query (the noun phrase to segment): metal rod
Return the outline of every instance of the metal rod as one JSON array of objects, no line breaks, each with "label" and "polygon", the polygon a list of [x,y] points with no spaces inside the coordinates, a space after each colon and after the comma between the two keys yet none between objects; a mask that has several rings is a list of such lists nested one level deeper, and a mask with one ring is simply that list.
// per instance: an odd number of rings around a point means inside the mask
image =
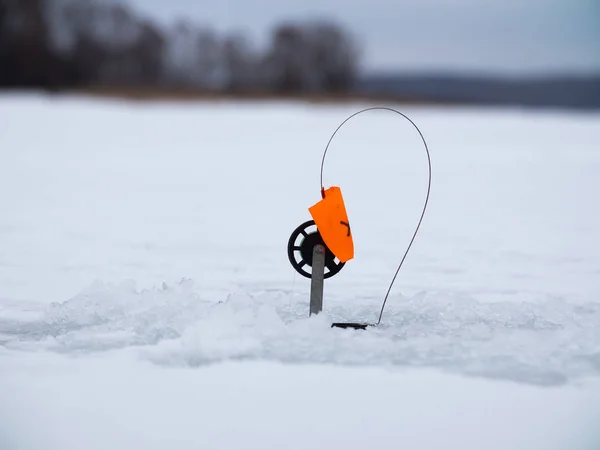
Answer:
[{"label": "metal rod", "polygon": [[323,307],[324,275],[325,259],[325,247],[318,243],[313,249],[312,272],[311,276],[310,307],[309,316],[313,314],[317,314],[321,312]]}]

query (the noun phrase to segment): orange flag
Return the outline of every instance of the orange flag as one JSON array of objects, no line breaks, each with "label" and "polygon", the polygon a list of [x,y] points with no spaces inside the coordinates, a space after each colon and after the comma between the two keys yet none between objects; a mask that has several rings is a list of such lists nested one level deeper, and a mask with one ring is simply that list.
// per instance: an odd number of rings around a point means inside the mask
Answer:
[{"label": "orange flag", "polygon": [[354,246],[349,222],[345,206],[340,188],[335,186],[323,191],[323,199],[308,209],[326,245],[339,260],[344,263],[354,257]]}]

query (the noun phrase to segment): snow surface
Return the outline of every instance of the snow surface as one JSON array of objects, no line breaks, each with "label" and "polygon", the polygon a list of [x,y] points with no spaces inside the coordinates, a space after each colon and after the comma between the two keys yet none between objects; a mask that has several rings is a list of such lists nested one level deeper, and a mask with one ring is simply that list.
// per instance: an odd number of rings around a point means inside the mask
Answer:
[{"label": "snow surface", "polygon": [[344,118],[365,105],[326,106],[277,103],[151,104],[28,95],[3,95],[0,104],[0,449],[293,448],[534,449],[600,449],[600,394],[600,177],[600,114],[454,108],[400,107],[420,126],[430,146],[433,169],[432,195],[424,223],[392,292],[380,326],[363,331],[331,329],[331,321],[376,321],[384,294],[419,217],[427,185],[426,158],[418,135],[409,123],[388,112],[372,112],[356,118],[338,133],[325,162],[324,183],[343,187],[357,254],[325,287],[325,313],[308,319],[308,280],[296,274],[287,261],[286,245],[293,228],[310,218],[307,208],[320,199],[319,171],[322,152],[331,133]]}]

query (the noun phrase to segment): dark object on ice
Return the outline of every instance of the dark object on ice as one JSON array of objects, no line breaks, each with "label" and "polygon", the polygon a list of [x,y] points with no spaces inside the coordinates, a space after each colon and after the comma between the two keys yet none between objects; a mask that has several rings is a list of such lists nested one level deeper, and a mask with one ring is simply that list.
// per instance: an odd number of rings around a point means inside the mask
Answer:
[{"label": "dark object on ice", "polygon": [[369,324],[353,323],[332,323],[331,327],[344,328],[344,329],[348,328],[352,328],[358,330],[366,330],[367,325]]}]

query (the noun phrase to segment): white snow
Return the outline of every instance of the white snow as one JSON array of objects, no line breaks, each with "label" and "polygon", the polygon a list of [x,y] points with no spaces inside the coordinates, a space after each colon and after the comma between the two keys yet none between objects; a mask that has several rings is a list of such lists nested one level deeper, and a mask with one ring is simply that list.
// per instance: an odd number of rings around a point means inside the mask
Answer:
[{"label": "white snow", "polygon": [[433,180],[430,204],[421,230],[394,287],[380,327],[357,331],[330,329],[331,321],[376,321],[386,289],[419,218],[426,187],[426,158],[418,135],[409,123],[388,112],[372,112],[351,120],[334,141],[325,162],[324,185],[341,185],[352,227],[357,257],[326,283],[324,314],[308,319],[308,280],[296,274],[287,260],[286,241],[295,227],[310,218],[307,208],[320,199],[319,171],[322,152],[331,133],[344,118],[365,105],[324,106],[281,103],[133,103],[32,95],[2,95],[0,103],[0,449],[295,448],[535,449],[600,449],[600,215],[596,206],[600,193],[600,114],[400,106],[421,128],[431,149]]}]

